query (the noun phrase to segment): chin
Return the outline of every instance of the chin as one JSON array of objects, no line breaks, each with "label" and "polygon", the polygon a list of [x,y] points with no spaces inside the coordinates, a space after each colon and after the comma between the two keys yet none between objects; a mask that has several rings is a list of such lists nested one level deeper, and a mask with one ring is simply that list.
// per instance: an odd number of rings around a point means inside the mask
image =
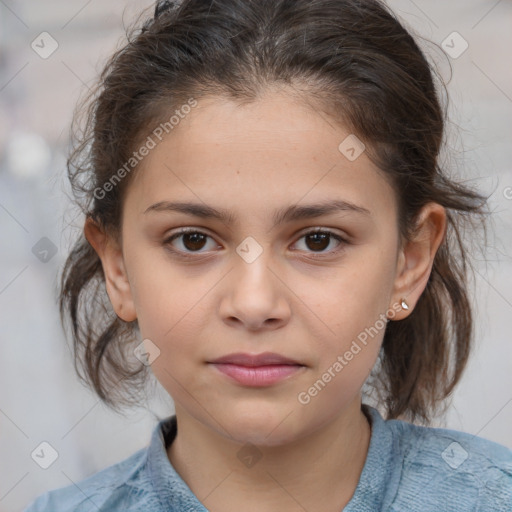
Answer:
[{"label": "chin", "polygon": [[240,429],[231,430],[234,440],[242,444],[249,443],[256,446],[265,447],[273,447],[286,445],[296,440],[294,432],[282,431],[278,433],[269,431],[268,424],[260,427],[260,425],[249,427],[244,427]]},{"label": "chin", "polygon": [[249,411],[226,411],[225,420],[221,423],[225,425],[230,434],[232,439],[243,444],[248,443],[259,446],[277,446],[286,444],[295,441],[304,434],[302,422],[299,422],[297,415],[280,407],[275,409],[262,407],[255,407]]}]

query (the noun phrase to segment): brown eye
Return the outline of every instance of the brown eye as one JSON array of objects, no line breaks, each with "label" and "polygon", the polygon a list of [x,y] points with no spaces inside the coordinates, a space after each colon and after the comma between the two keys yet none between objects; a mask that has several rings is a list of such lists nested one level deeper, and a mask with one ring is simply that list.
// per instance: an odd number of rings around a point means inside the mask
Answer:
[{"label": "brown eye", "polygon": [[[164,245],[169,246],[169,250],[180,256],[187,257],[195,253],[200,254],[208,252],[208,249],[203,250],[207,245],[209,239],[213,241],[213,238],[207,234],[196,229],[188,228],[173,234],[164,241]],[[320,257],[339,252],[348,242],[342,237],[331,231],[318,229],[304,234],[300,240],[304,239],[306,248],[300,250],[313,255],[313,257]],[[333,249],[327,250],[331,246],[333,240],[337,242]],[[220,246],[213,244],[212,250]],[[181,244],[175,243],[177,240]]]},{"label": "brown eye", "polygon": [[[342,246],[348,242],[342,237],[330,231],[322,230],[315,230],[304,234],[301,238],[305,240],[306,252],[321,253],[331,254],[337,252],[340,246]],[[333,250],[326,250],[330,245],[333,239],[338,243]]]},{"label": "brown eye", "polygon": [[[200,231],[190,229],[188,230],[182,230],[172,235],[164,241],[164,245],[170,245],[174,247],[171,249],[178,253],[185,253],[183,254],[198,252],[206,252],[201,250],[207,245],[207,240],[212,238],[210,236]],[[176,248],[173,243],[176,239],[181,239],[181,247]]]},{"label": "brown eye", "polygon": [[206,237],[203,233],[186,233],[181,236],[183,236],[183,244],[188,250],[195,251],[200,250],[204,246]]},{"label": "brown eye", "polygon": [[307,243],[308,247],[315,251],[318,250],[323,251],[328,247],[330,240],[330,235],[325,233],[315,233],[307,235],[305,238],[310,242]]}]

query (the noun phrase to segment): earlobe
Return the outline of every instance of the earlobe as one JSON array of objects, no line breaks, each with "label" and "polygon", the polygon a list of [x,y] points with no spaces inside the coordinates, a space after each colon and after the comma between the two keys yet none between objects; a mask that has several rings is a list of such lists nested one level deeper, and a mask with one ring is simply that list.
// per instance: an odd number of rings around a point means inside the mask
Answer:
[{"label": "earlobe", "polygon": [[105,279],[106,290],[115,312],[118,317],[127,322],[133,321],[137,318],[130,284],[125,267],[122,251],[116,242],[110,238],[94,220],[88,217],[84,226],[84,235],[99,256],[102,263]]},{"label": "earlobe", "polygon": [[431,202],[424,206],[417,217],[416,232],[413,239],[405,243],[399,254],[397,265],[397,275],[393,295],[394,302],[401,306],[401,300],[405,299],[409,309],[401,307],[399,312],[394,319],[399,320],[405,318],[411,313],[424,290],[429,279],[436,254],[446,234],[446,211],[441,205]]}]

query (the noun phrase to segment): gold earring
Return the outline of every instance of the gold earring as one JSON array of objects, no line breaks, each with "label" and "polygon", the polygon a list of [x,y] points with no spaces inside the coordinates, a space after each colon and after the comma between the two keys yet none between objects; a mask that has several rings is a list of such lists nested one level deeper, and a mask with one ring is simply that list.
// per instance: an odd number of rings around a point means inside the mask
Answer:
[{"label": "gold earring", "polygon": [[403,297],[402,299],[401,297],[400,302],[401,306],[404,310],[408,310],[409,308],[409,306]]}]

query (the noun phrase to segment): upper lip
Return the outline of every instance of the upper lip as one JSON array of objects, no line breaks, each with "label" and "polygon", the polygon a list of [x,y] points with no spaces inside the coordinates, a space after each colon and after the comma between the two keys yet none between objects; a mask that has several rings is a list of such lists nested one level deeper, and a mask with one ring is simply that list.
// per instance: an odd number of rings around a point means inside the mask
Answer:
[{"label": "upper lip", "polygon": [[213,363],[233,364],[243,366],[251,366],[280,365],[297,365],[304,366],[294,360],[275,353],[267,352],[259,354],[237,353],[229,354],[208,362]]}]

